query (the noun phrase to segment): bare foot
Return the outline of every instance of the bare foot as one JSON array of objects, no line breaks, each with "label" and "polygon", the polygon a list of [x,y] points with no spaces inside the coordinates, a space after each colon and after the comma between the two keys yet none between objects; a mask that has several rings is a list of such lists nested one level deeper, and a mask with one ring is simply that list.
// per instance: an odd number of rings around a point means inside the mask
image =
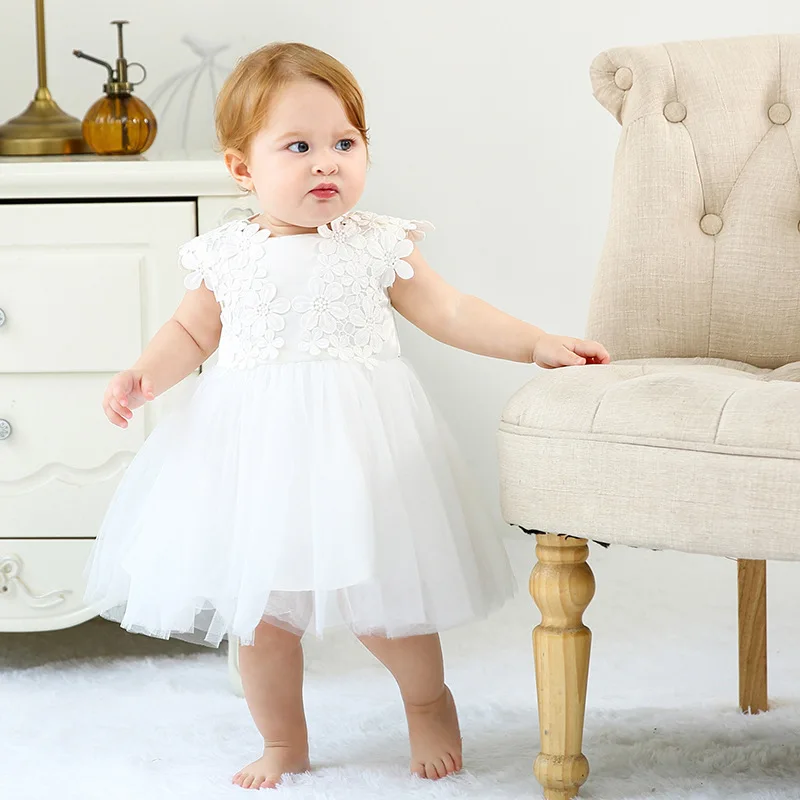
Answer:
[{"label": "bare foot", "polygon": [[307,751],[287,746],[271,746],[265,748],[263,756],[245,767],[233,777],[232,782],[246,789],[275,788],[280,781],[282,775],[306,772],[311,769]]},{"label": "bare foot", "polygon": [[439,699],[426,705],[420,706],[405,705],[411,748],[411,772],[423,778],[438,779],[462,769],[462,743],[456,707],[450,690],[446,687]]}]

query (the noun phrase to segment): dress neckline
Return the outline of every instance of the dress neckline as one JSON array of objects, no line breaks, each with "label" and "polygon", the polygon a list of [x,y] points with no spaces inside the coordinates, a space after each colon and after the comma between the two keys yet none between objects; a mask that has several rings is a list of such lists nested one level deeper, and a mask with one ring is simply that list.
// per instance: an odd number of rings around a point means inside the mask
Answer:
[{"label": "dress neckline", "polygon": [[312,237],[320,237],[318,230],[313,232],[278,235],[274,234],[274,232],[266,226],[264,226],[259,223],[255,222],[255,218],[259,214],[255,214],[243,220],[248,224],[254,224],[258,225],[260,231],[269,231],[269,239],[274,239],[272,240]]}]

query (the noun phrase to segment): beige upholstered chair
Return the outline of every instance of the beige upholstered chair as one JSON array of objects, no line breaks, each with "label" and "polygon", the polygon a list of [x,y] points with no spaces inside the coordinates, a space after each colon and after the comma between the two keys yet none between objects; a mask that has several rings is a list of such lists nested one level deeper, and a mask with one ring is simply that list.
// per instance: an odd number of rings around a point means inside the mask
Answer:
[{"label": "beige upholstered chair", "polygon": [[614,363],[541,372],[508,402],[499,433],[502,503],[506,521],[537,533],[537,563],[530,588],[543,617],[534,634],[541,741],[535,772],[548,798],[573,798],[589,772],[581,750],[590,638],[581,618],[595,590],[586,540],[739,558],[740,705],[744,710],[766,710],[765,559],[800,560],[800,54],[800,35],[755,37],[610,50],[596,58],[590,70],[595,97],[623,126],[615,164],[609,228],[593,294],[587,335],[606,344]]}]

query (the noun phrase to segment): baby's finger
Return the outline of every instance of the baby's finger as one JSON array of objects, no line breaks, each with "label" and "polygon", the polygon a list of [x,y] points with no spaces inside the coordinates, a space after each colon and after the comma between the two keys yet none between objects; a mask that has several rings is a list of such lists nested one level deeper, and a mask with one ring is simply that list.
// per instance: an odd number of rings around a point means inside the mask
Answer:
[{"label": "baby's finger", "polygon": [[144,396],[147,400],[153,400],[155,396],[154,389],[154,385],[151,379],[143,377],[141,381],[141,389]]},{"label": "baby's finger", "polygon": [[127,406],[129,401],[128,400],[128,392],[119,385],[114,385],[112,388],[112,398],[117,401],[120,405]]},{"label": "baby's finger", "polygon": [[579,340],[575,344],[574,350],[578,354],[599,363],[610,363],[610,357],[606,349],[599,342]]},{"label": "baby's finger", "polygon": [[561,362],[564,366],[579,365],[585,365],[587,360],[578,354],[577,349],[574,351],[564,345],[561,354]]},{"label": "baby's finger", "polygon": [[123,428],[127,427],[127,421],[111,408],[109,404],[104,404],[103,409],[110,422],[118,426]]},{"label": "baby's finger", "polygon": [[111,398],[109,405],[111,409],[121,417],[126,420],[132,418],[133,412],[128,408],[123,408],[119,401],[118,402],[115,398]]}]

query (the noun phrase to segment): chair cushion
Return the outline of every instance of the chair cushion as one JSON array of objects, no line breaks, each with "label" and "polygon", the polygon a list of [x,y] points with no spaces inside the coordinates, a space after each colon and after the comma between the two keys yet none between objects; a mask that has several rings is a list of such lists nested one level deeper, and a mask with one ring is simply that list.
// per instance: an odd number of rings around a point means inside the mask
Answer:
[{"label": "chair cushion", "polygon": [[514,395],[504,411],[499,434],[502,505],[506,521],[531,529],[573,534],[605,541],[744,557],[800,559],[800,362],[771,370],[719,359],[664,359],[625,360],[604,366],[574,367],[542,372]]}]

